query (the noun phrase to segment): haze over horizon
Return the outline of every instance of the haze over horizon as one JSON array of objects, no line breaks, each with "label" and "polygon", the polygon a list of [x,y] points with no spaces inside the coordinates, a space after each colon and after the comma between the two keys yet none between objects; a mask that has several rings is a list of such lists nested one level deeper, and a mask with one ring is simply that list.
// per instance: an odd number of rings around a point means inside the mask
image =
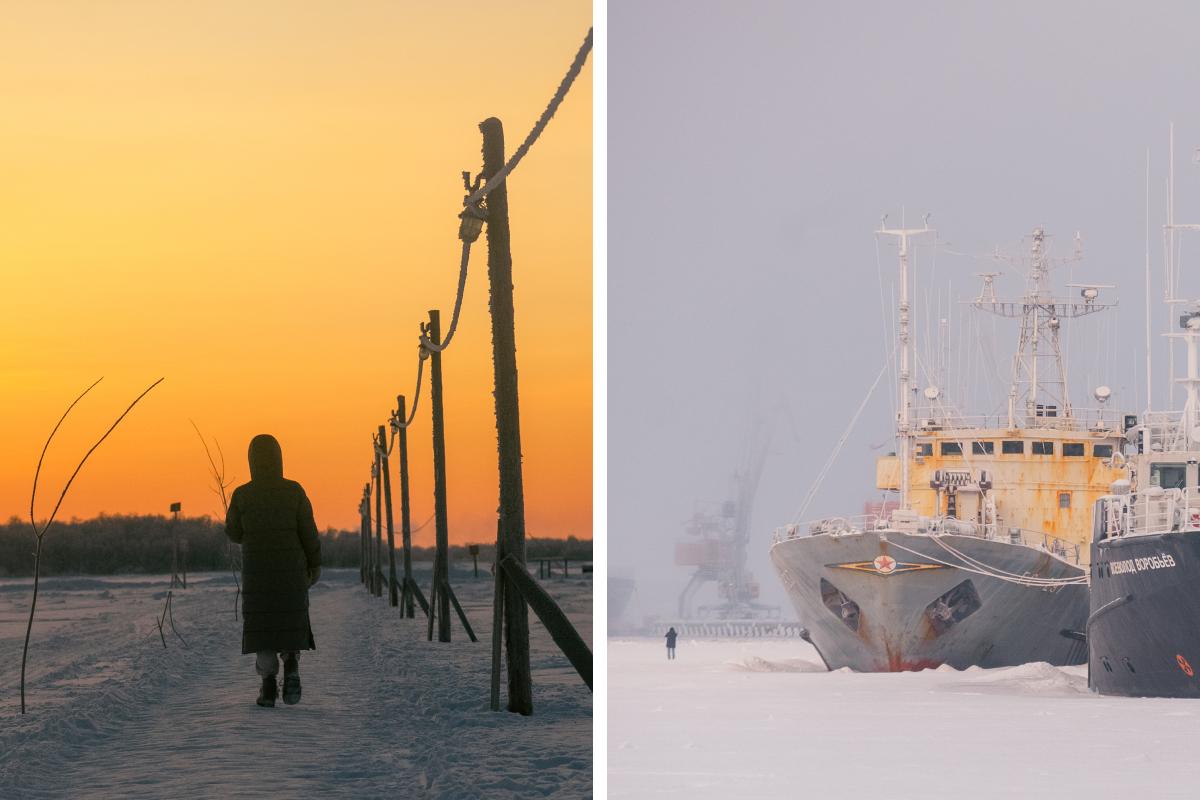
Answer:
[{"label": "haze over horizon", "polygon": [[[1145,403],[1144,341],[1145,159],[1150,149],[1150,246],[1153,271],[1156,405],[1165,396],[1164,311],[1161,304],[1168,124],[1176,124],[1177,221],[1200,222],[1200,172],[1191,155],[1200,144],[1200,113],[1191,102],[1197,10],[1189,4],[1037,3],[837,6],[764,1],[746,9],[704,2],[614,3],[610,9],[609,180],[609,555],[612,572],[637,578],[641,612],[670,616],[691,571],[673,566],[672,549],[692,511],[726,499],[754,416],[777,417],[776,434],[756,498],[749,554],[765,600],[794,615],[767,555],[772,529],[790,521],[890,352],[897,264],[895,242],[872,235],[881,224],[918,226],[926,212],[942,246],[915,242],[917,352],[934,341],[940,316],[951,318],[950,396],[975,414],[989,413],[1005,389],[1018,329],[961,304],[979,294],[978,272],[999,271],[997,294],[1018,297],[1024,287],[1017,267],[987,257],[997,247],[1022,256],[1033,227],[1046,228],[1054,257],[1071,257],[1075,231],[1082,232],[1083,260],[1051,274],[1058,295],[1069,295],[1068,282],[1117,284],[1118,309],[1071,323],[1066,336],[1073,403],[1089,408],[1099,383],[1114,389],[1110,407],[1139,412]],[[873,459],[892,448],[894,384],[885,376],[804,518],[860,514],[865,501],[876,500]],[[1184,239],[1184,296],[1200,296],[1200,282],[1185,278],[1195,243]]]}]

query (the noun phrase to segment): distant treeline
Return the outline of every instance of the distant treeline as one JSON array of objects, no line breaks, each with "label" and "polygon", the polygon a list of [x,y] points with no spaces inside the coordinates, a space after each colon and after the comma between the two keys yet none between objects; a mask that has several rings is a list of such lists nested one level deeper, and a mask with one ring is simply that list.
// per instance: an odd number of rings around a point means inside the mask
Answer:
[{"label": "distant treeline", "polygon": [[[153,574],[170,573],[172,520],[164,516],[102,515],[94,519],[55,523],[45,539],[41,567],[43,575],[87,574],[92,575],[138,573]],[[179,519],[177,534],[186,545],[186,566],[188,573],[228,570],[228,541],[221,523],[205,517]],[[29,523],[14,517],[0,527],[0,577],[32,576],[34,539]],[[327,529],[321,536],[323,565],[327,567],[359,567],[360,533]],[[570,537],[566,539],[527,539],[527,557],[531,560],[551,558],[591,561],[593,542]],[[466,545],[451,545],[450,561],[469,566],[472,558]],[[478,557],[481,568],[493,561],[493,544],[481,544]],[[419,561],[432,561],[434,553],[433,547],[413,547],[413,558]],[[398,556],[400,544],[398,533],[396,542]],[[385,554],[387,545],[385,532],[383,544]]]}]

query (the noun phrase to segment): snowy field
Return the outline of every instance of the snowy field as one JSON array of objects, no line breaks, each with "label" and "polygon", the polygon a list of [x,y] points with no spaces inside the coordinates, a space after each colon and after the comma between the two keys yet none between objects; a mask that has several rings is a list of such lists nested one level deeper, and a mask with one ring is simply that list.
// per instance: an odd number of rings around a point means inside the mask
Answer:
[{"label": "snowy field", "polygon": [[609,640],[609,796],[613,798],[824,798],[1083,798],[1200,797],[1200,702],[1188,700],[1105,698],[1087,692],[1086,667],[1056,668],[1043,663],[1004,669],[881,674],[826,673],[815,651],[803,642],[681,640],[675,661],[667,662],[662,640]]},{"label": "snowy field", "polygon": [[[492,580],[472,580],[470,571],[452,573],[451,581],[481,642],[472,645],[455,617],[452,643],[427,643],[425,619],[401,620],[385,599],[370,598],[358,582],[358,570],[326,571],[310,593],[317,650],[301,654],[303,698],[299,705],[262,709],[254,704],[259,683],[251,656],[240,655],[240,623],[233,618],[234,589],[229,575],[192,575],[189,589],[174,593],[174,616],[187,648],[167,630],[168,648],[163,648],[155,623],[165,596],[165,577],[55,578],[43,579],[27,672],[27,716],[18,715],[20,652],[30,593],[30,580],[0,580],[0,798],[333,797],[580,798],[592,793],[592,696],[532,614],[535,715],[531,718],[488,711]],[[590,577],[542,582],[590,643],[592,590]],[[416,575],[427,592],[428,567]]]}]

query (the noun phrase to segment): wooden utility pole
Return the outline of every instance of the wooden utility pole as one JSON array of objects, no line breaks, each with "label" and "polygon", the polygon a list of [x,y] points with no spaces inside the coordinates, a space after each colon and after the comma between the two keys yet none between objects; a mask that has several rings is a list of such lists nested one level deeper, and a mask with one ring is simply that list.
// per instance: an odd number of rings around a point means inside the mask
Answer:
[{"label": "wooden utility pole", "polygon": [[373,594],[378,597],[382,595],[382,502],[381,479],[381,452],[377,442],[375,448],[375,466],[374,470],[375,490],[375,546],[373,584]]},{"label": "wooden utility pole", "polygon": [[389,602],[392,607],[399,606],[399,590],[397,585],[394,540],[393,511],[392,496],[390,482],[390,465],[386,447],[387,433],[385,425],[379,425],[378,434],[380,442],[382,483],[386,514],[388,546],[389,578]]},{"label": "wooden utility pole", "polygon": [[[451,642],[450,609],[450,599],[448,589],[448,537],[445,440],[443,406],[441,353],[435,350],[430,356],[430,387],[433,447],[435,511],[436,549],[433,582],[430,600],[437,618],[438,640],[442,642]],[[426,334],[434,345],[440,345],[440,313],[436,310],[430,310]]]},{"label": "wooden utility pole", "polygon": [[409,497],[409,484],[407,442],[407,416],[405,398],[401,394],[397,399],[397,419],[400,424],[398,432],[398,457],[400,474],[401,510],[401,519],[404,579],[401,607],[401,617],[415,618],[414,595],[419,593],[412,571],[411,548],[411,517]]},{"label": "wooden utility pole", "polygon": [[[523,566],[526,560],[519,413],[511,252],[506,181],[487,195],[487,237],[495,387],[494,391],[499,457],[499,512],[500,534],[496,559],[498,564],[510,556]],[[505,629],[509,711],[529,715],[533,711],[527,605],[520,591],[503,591],[496,594],[502,600]],[[505,160],[503,129],[500,119],[490,118],[479,125],[483,138],[483,180],[487,180],[502,168]]]},{"label": "wooden utility pole", "polygon": [[504,572],[499,563],[502,533],[500,524],[498,519],[497,524],[496,553],[492,568],[494,573],[494,596],[492,638],[492,661],[490,695],[490,707],[492,711],[499,711],[501,674],[504,595],[506,583]]},{"label": "wooden utility pole", "polygon": [[360,514],[360,575],[361,581],[369,590],[370,559],[369,536],[370,538],[369,502],[371,485],[368,481],[365,485],[359,508]]}]

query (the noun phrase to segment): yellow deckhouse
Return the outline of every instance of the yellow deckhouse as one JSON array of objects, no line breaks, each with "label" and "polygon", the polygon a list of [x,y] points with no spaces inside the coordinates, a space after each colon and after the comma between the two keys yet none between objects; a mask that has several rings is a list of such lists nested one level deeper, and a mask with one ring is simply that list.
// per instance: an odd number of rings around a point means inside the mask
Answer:
[{"label": "yellow deckhouse", "polygon": [[[1041,538],[1045,546],[1079,563],[1086,562],[1093,504],[1109,492],[1113,482],[1126,476],[1122,452],[1125,436],[1109,424],[1083,426],[1076,418],[1047,418],[1045,427],[1012,429],[998,426],[945,429],[928,420],[915,431],[906,492],[911,510],[919,517],[954,519],[976,524],[989,535],[1008,536],[1033,544]],[[879,457],[876,469],[876,488],[900,492],[902,471],[897,455]]]}]

